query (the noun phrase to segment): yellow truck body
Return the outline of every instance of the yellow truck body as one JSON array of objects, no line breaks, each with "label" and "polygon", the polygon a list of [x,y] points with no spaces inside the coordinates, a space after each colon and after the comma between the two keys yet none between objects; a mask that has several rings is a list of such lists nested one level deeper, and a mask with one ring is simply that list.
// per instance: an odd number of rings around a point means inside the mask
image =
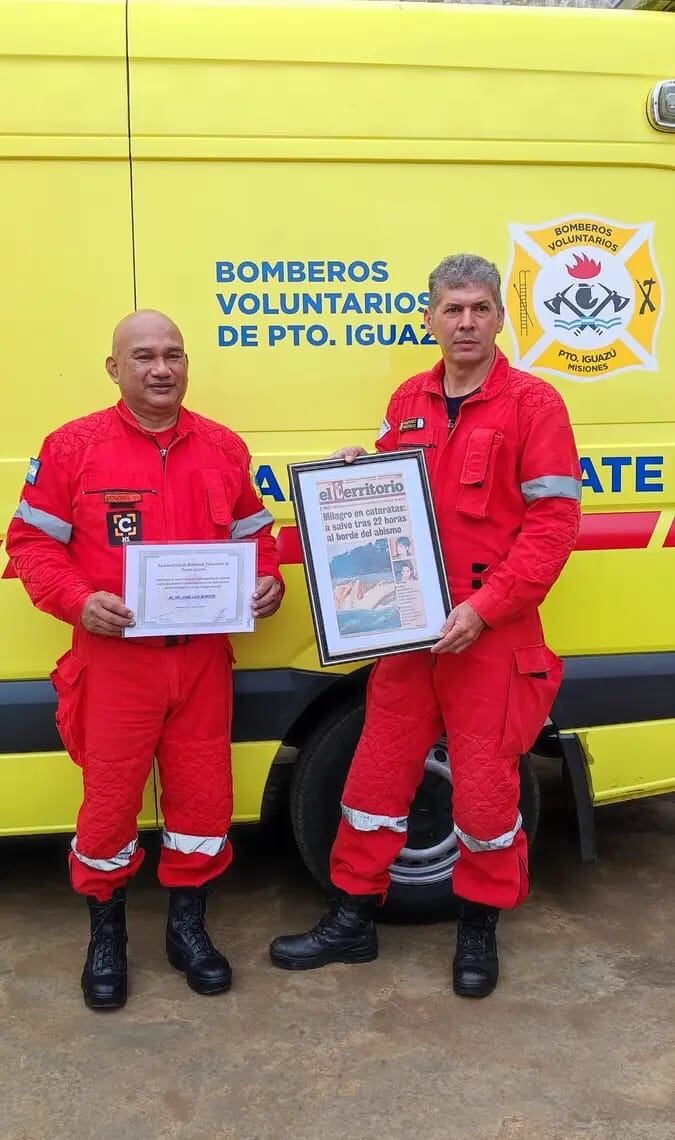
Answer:
[{"label": "yellow truck body", "polygon": [[[103,366],[113,323],[136,306],[165,309],[183,328],[191,362],[189,404],[245,436],[265,503],[277,517],[288,595],[280,614],[234,646],[238,660],[234,745],[236,820],[257,821],[276,761],[288,761],[333,709],[361,703],[365,670],[319,669],[286,472],[287,462],[324,456],[345,442],[372,446],[389,394],[405,377],[432,365],[439,353],[421,325],[428,271],[448,252],[470,249],[498,262],[503,274],[508,323],[500,343],[513,361],[553,381],[568,403],[582,456],[584,522],[579,546],[543,609],[548,640],[568,664],[549,734],[572,773],[577,801],[595,805],[675,789],[675,322],[667,310],[675,293],[675,134],[650,124],[646,107],[674,72],[675,18],[666,13],[374,3],[228,3],[215,0],[0,0],[0,207],[3,415],[0,424],[0,536],[15,509],[28,462],[50,429],[115,400]],[[0,835],[72,830],[81,793],[80,775],[56,738],[49,673],[69,639],[69,629],[33,609],[0,550]],[[154,780],[148,788],[140,824],[158,825]]]}]

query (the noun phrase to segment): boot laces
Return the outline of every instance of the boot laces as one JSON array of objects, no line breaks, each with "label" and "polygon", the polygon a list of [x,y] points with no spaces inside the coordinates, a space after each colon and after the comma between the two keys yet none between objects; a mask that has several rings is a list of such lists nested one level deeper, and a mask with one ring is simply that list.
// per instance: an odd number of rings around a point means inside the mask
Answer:
[{"label": "boot laces", "polygon": [[119,969],[121,965],[121,961],[118,942],[114,936],[110,935],[106,935],[99,938],[95,943],[93,953],[92,964],[94,971],[98,972],[105,971],[114,971]]},{"label": "boot laces", "polygon": [[91,933],[92,955],[92,966],[95,971],[108,970],[118,970],[121,966],[121,941],[123,937],[123,930],[115,930],[115,910],[118,906],[123,905],[123,900],[113,898],[101,905]]},{"label": "boot laces", "polygon": [[328,934],[339,934],[344,933],[344,928],[362,925],[367,919],[363,916],[352,906],[346,905],[342,899],[332,899],[330,903],[330,910],[320,918],[313,930],[317,935]]},{"label": "boot laces", "polygon": [[207,956],[217,953],[204,926],[204,915],[201,907],[195,908],[180,916],[175,925],[189,944],[191,952],[199,956]]},{"label": "boot laces", "polygon": [[476,955],[482,957],[490,951],[494,933],[494,922],[488,917],[482,918],[472,917],[461,918],[458,940],[458,948],[462,954]]}]

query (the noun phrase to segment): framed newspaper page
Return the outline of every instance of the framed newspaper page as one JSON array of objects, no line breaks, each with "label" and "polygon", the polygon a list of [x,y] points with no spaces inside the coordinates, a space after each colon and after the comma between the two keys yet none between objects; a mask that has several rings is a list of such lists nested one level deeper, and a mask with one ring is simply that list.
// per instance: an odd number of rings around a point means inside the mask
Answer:
[{"label": "framed newspaper page", "polygon": [[303,555],[306,576],[321,665],[330,665],[426,648],[436,642],[451,605],[423,450],[419,449],[363,456],[350,463],[333,459],[289,465],[289,473]]}]

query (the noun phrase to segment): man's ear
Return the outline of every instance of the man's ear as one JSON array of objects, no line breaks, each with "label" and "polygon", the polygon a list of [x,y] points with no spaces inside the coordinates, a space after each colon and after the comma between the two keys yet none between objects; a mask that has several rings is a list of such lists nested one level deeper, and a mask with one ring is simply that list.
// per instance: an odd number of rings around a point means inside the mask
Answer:
[{"label": "man's ear", "polygon": [[503,330],[505,318],[505,310],[506,309],[502,308],[498,315],[498,321],[497,332],[499,333]]},{"label": "man's ear", "polygon": [[117,363],[114,358],[115,357],[110,356],[106,359],[105,366],[106,370],[114,383],[119,384],[119,373]]}]

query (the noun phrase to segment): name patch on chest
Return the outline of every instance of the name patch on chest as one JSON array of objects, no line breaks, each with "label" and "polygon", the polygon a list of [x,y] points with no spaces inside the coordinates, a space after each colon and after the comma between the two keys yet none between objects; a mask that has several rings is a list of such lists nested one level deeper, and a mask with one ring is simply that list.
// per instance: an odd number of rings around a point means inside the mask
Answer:
[{"label": "name patch on chest", "polygon": [[399,431],[403,433],[422,429],[425,425],[425,419],[421,417],[417,417],[404,420],[400,422]]},{"label": "name patch on chest", "polygon": [[107,526],[110,545],[121,545],[142,540],[142,517],[140,511],[132,509],[113,511],[107,512]]},{"label": "name patch on chest", "polygon": [[105,492],[103,497],[105,502],[111,505],[119,505],[130,506],[142,500],[142,494],[138,492],[113,491],[109,492]]}]

